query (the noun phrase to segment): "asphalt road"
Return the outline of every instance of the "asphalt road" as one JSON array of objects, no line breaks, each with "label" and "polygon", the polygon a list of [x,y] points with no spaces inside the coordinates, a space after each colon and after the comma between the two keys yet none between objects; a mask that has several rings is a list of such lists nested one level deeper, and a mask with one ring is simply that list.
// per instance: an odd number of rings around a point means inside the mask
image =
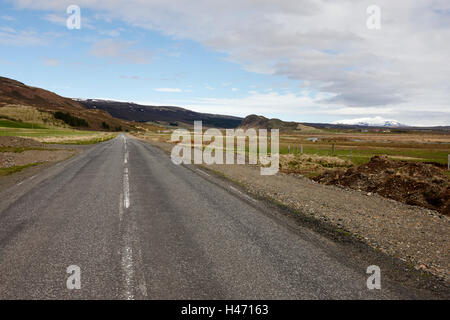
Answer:
[{"label": "asphalt road", "polygon": [[[176,166],[164,152],[136,139],[122,135],[115,139],[92,147],[71,159],[48,168],[0,193],[0,299],[296,299],[349,299],[410,298],[408,290],[383,288],[379,290],[367,290],[367,265],[355,266],[350,257],[336,244],[307,229],[293,230],[273,216],[272,209],[239,191],[237,187],[194,167]],[[67,267],[77,265],[81,270],[80,289],[67,289]]]}]

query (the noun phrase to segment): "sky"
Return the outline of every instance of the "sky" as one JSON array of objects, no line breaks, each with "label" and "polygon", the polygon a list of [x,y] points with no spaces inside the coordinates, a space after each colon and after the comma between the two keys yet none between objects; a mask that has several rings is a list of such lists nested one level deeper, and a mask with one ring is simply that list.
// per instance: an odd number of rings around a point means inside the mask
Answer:
[{"label": "sky", "polygon": [[[55,92],[65,97],[108,99],[155,105],[174,105],[202,112],[242,116],[257,114],[291,121],[310,122],[344,122],[396,120],[403,124],[420,126],[450,125],[450,0],[276,0],[199,0],[195,1],[181,0],[40,0],[0,0],[0,75]],[[66,22],[73,12],[66,13],[70,4],[80,7],[81,24],[79,29],[69,29]],[[367,9],[373,4],[379,9],[379,28],[373,28],[373,21],[378,21],[375,12]]]}]

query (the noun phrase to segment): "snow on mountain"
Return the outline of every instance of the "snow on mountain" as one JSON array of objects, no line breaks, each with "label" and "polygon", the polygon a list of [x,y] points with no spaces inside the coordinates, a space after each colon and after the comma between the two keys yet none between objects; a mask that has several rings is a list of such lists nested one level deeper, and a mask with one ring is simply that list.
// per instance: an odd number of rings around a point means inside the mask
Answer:
[{"label": "snow on mountain", "polygon": [[372,118],[365,118],[349,119],[339,120],[332,123],[337,124],[353,125],[364,126],[369,126],[390,127],[404,127],[407,125],[402,124],[396,120],[389,119],[385,119],[380,117],[374,117]]}]

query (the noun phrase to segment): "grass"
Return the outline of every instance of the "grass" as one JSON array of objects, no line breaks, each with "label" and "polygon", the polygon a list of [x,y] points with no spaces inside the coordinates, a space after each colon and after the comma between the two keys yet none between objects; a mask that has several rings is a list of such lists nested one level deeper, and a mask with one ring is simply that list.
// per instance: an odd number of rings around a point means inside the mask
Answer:
[{"label": "grass", "polygon": [[108,134],[110,135],[99,137],[94,137],[90,139],[78,140],[66,140],[62,142],[47,142],[47,144],[58,144],[77,145],[87,145],[94,144],[110,140],[116,137],[118,135],[116,134]]},{"label": "grass", "polygon": [[36,129],[45,129],[47,128],[39,124],[29,123],[14,121],[6,119],[0,119],[0,127],[11,128],[17,128]]},{"label": "grass", "polygon": [[117,136],[117,133],[111,133],[92,131],[68,129],[69,128],[52,128],[40,129],[1,127],[0,125],[0,136],[9,136],[31,138],[45,144],[64,144],[81,145],[94,144],[100,142],[109,140]]},{"label": "grass", "polygon": [[25,151],[31,150],[50,151],[55,151],[59,149],[46,148],[34,147],[24,147],[8,146],[6,147],[0,147],[0,153],[6,152],[17,153],[21,153]]},{"label": "grass", "polygon": [[0,136],[9,136],[28,137],[33,138],[46,137],[69,136],[85,136],[94,135],[98,132],[89,131],[85,131],[69,129],[59,128],[37,129],[10,128],[0,127]]},{"label": "grass", "polygon": [[10,105],[6,106],[0,107],[0,118],[6,119],[14,122],[33,123],[40,126],[45,127],[67,127],[67,125],[62,121],[54,118],[54,116],[52,113],[40,111],[35,108],[30,106],[16,105]]},{"label": "grass", "polygon": [[33,163],[20,166],[15,166],[7,168],[0,168],[0,176],[5,176],[10,175],[14,173],[19,172],[27,168],[37,166],[43,163],[44,162],[35,162],[37,163]]}]

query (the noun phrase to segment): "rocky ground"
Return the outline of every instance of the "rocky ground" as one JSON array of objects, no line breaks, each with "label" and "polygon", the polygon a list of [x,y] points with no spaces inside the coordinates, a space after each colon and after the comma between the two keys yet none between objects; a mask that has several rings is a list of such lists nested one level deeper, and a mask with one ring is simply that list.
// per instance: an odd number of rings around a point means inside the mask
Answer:
[{"label": "rocky ground", "polygon": [[34,140],[16,137],[0,137],[0,168],[9,168],[19,166],[23,166],[35,163],[51,162],[55,162],[63,160],[73,155],[76,151],[66,148],[56,148],[53,146],[48,146],[40,143]]}]

